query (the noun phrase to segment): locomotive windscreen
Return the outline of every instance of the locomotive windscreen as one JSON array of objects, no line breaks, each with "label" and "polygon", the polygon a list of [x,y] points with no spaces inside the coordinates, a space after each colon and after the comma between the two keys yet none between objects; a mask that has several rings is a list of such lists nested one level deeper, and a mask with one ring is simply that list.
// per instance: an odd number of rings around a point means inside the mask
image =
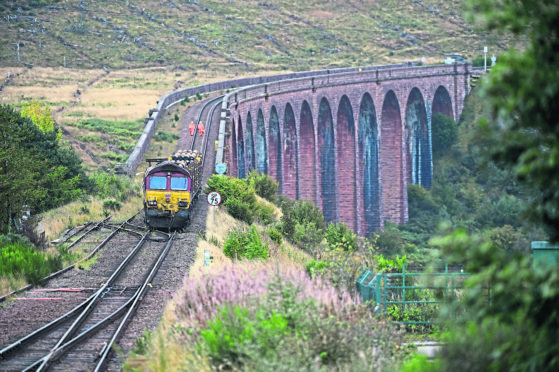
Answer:
[{"label": "locomotive windscreen", "polygon": [[171,179],[171,190],[184,190],[184,191],[188,190],[189,182],[188,178],[184,177],[178,177],[174,175]]},{"label": "locomotive windscreen", "polygon": [[149,179],[149,187],[147,188],[154,190],[165,190],[167,187],[167,178],[164,176],[151,176]]}]

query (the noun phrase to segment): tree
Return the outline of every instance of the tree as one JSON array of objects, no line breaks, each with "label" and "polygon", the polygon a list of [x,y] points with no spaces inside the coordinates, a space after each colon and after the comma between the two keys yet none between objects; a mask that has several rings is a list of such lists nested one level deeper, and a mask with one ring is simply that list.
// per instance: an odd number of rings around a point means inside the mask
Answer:
[{"label": "tree", "polygon": [[21,146],[25,141],[24,133],[33,126],[28,120],[23,118],[9,106],[1,105],[0,110],[0,226],[0,231],[7,231],[12,218],[20,218],[23,205],[33,206],[45,195],[45,191],[40,185],[36,177],[43,162],[33,157]]},{"label": "tree", "polygon": [[82,191],[83,184],[89,188],[91,182],[85,174],[81,165],[81,161],[73,151],[61,147],[58,140],[59,132],[58,128],[54,122],[52,129],[44,130],[35,125],[29,118],[23,117],[10,106],[2,105],[0,109],[0,141],[2,145],[0,149],[0,231],[7,231],[13,218],[19,219],[23,205],[29,206],[34,212],[41,212],[61,205],[75,199]]},{"label": "tree", "polygon": [[[534,200],[529,216],[547,227],[552,240],[559,241],[559,110],[559,100],[559,8],[555,0],[470,0],[469,7],[489,29],[507,30],[517,35],[527,34],[529,47],[523,52],[512,50],[504,54],[482,83],[482,94],[492,113],[482,124],[486,135],[490,140],[489,155],[512,169],[525,184],[539,191],[540,197]],[[473,274],[466,280],[463,300],[453,308],[460,316],[453,322],[445,344],[435,363],[423,364],[421,370],[559,371],[559,345],[556,340],[559,327],[559,266],[535,267],[529,256],[518,254],[511,255],[477,236],[469,236],[461,230],[432,242],[442,248],[445,259],[463,261],[466,271]]]},{"label": "tree", "polygon": [[555,0],[504,0],[497,3],[489,0],[470,0],[469,9],[478,13],[478,18],[490,29],[508,30],[519,36],[527,35],[529,43],[527,49],[523,52],[511,50],[504,54],[481,85],[481,93],[490,107],[492,115],[482,123],[486,136],[493,140],[494,145],[488,149],[494,159],[512,167],[519,179],[539,191],[540,196],[533,201],[530,214],[534,220],[547,226],[553,240],[559,241],[559,177],[559,108],[559,59],[556,54],[559,49],[559,9]]},{"label": "tree", "polygon": [[21,114],[22,117],[29,118],[33,123],[36,126],[44,133],[51,132],[55,132],[57,143],[61,138],[61,134],[55,123],[54,119],[51,113],[50,107],[46,106],[44,107],[38,102],[32,100],[30,103],[22,107]]},{"label": "tree", "polygon": [[458,137],[458,128],[456,122],[450,117],[441,113],[435,113],[432,118],[432,134],[433,154],[437,156],[454,144]]}]

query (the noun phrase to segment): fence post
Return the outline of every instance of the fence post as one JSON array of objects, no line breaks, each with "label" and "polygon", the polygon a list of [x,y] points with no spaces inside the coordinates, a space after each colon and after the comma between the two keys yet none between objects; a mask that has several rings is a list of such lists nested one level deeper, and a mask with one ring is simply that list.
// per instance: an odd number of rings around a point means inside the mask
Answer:
[{"label": "fence post", "polygon": [[406,287],[405,281],[405,277],[406,273],[405,268],[405,263],[403,264],[402,273],[402,287],[403,307],[403,313],[405,313],[405,309],[406,305],[405,300],[406,302],[405,295],[405,285]]},{"label": "fence post", "polygon": [[382,313],[382,309],[381,290],[381,284],[382,274],[377,274],[380,275],[378,281],[374,284],[376,284],[376,295],[375,302],[376,302],[379,309],[379,314]]},{"label": "fence post", "polygon": [[456,319],[455,318],[455,310],[454,299],[455,291],[454,286],[455,288],[454,281],[454,274],[452,277],[452,284],[451,292],[452,290],[451,299],[451,312],[452,320]]}]

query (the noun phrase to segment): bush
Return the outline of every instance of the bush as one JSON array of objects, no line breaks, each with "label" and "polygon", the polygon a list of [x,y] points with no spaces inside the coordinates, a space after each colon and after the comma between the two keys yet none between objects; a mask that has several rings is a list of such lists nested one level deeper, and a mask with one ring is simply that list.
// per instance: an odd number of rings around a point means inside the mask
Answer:
[{"label": "bush", "polygon": [[271,227],[267,229],[267,233],[270,239],[277,244],[281,244],[283,239],[282,236],[281,232],[276,229],[276,228]]},{"label": "bush", "polygon": [[[301,287],[279,277],[275,281],[268,283],[268,291],[264,296],[255,298],[252,306],[235,306],[228,304],[220,307],[217,314],[200,333],[199,351],[209,355],[213,369],[259,371],[307,371],[354,370],[365,371],[394,370],[405,354],[401,344],[401,333],[394,326],[375,315],[365,305],[348,305],[335,311],[326,306],[322,306],[318,300],[301,294]],[[374,354],[375,358],[366,357]]]},{"label": "bush", "polygon": [[432,116],[432,150],[434,155],[439,155],[447,149],[454,144],[458,137],[458,127],[455,121],[451,118],[441,113],[437,113]]},{"label": "bush", "polygon": [[109,199],[105,200],[104,201],[102,207],[105,210],[109,210],[116,211],[121,209],[122,205],[121,203],[115,200]]},{"label": "bush", "polygon": [[[238,306],[226,305],[218,309],[219,315],[212,321],[208,322],[208,329],[201,330],[201,335],[213,365],[242,368],[244,360],[255,354],[265,356],[274,352],[284,334],[288,333],[287,327],[288,321],[275,313],[269,316],[264,309],[258,309],[255,314],[249,314],[249,309]],[[244,348],[250,344],[257,348],[249,352]]]},{"label": "bush", "polygon": [[95,194],[102,198],[113,198],[119,201],[124,202],[128,200],[129,195],[139,193],[138,189],[135,189],[130,178],[128,177],[123,177],[113,174],[100,172],[93,175],[92,179],[95,185],[94,190],[94,194]]},{"label": "bush", "polygon": [[230,197],[225,204],[227,208],[227,212],[233,217],[248,224],[253,224],[255,211],[252,205],[249,203],[237,198],[232,198]]},{"label": "bush", "polygon": [[339,224],[330,223],[326,230],[326,239],[331,249],[341,249],[345,251],[353,252],[358,250],[359,246],[357,240],[357,236],[352,230],[348,229],[344,223],[337,223]]},{"label": "bush", "polygon": [[278,182],[274,181],[271,177],[265,174],[259,174],[254,168],[248,175],[246,181],[250,186],[254,188],[256,194],[263,198],[272,202],[274,202],[276,198],[276,194],[279,186]]},{"label": "bush", "polygon": [[[324,236],[324,231],[326,227],[322,212],[312,202],[300,200],[292,201],[286,198],[282,198],[281,209],[283,214],[281,218],[281,230],[284,236],[289,240],[297,244],[305,242],[308,243],[312,242],[318,244]],[[309,240],[303,236],[307,230],[313,233],[312,239]]]},{"label": "bush", "polygon": [[319,275],[323,274],[326,269],[328,265],[328,263],[324,261],[320,261],[312,260],[305,265],[305,271],[310,278],[314,278]]},{"label": "bush", "polygon": [[376,235],[375,249],[379,252],[382,252],[388,256],[393,256],[402,253],[404,245],[404,241],[401,235],[400,231],[395,228],[386,227],[385,230],[378,233]]},{"label": "bush", "polygon": [[0,276],[5,277],[21,274],[30,283],[35,285],[39,283],[42,278],[53,272],[61,269],[62,265],[60,258],[51,256],[44,253],[36,251],[34,246],[25,238],[15,235],[9,234],[0,236]]},{"label": "bush", "polygon": [[268,225],[274,222],[275,212],[273,207],[263,203],[257,203],[257,208],[255,212],[255,217],[258,221],[264,225]]},{"label": "bush", "polygon": [[232,259],[267,259],[269,256],[269,248],[267,242],[266,244],[262,243],[261,237],[257,231],[255,226],[251,226],[249,230],[232,230],[229,234],[224,245],[223,251],[224,255]]},{"label": "bush", "polygon": [[300,224],[298,223],[295,225],[294,234],[292,238],[292,242],[298,245],[302,249],[308,252],[313,256],[317,256],[324,249],[320,246],[324,238],[324,231],[316,227],[315,223],[311,222],[305,224]]},{"label": "bush", "polygon": [[207,181],[207,187],[203,190],[206,194],[212,191],[218,191],[222,197],[222,203],[226,206],[229,213],[235,218],[250,224],[254,221],[255,214],[258,209],[256,195],[253,188],[249,186],[242,180],[222,175],[214,175]]},{"label": "bush", "polygon": [[163,131],[159,131],[156,133],[155,140],[158,141],[173,143],[180,138],[180,136],[175,134]]}]

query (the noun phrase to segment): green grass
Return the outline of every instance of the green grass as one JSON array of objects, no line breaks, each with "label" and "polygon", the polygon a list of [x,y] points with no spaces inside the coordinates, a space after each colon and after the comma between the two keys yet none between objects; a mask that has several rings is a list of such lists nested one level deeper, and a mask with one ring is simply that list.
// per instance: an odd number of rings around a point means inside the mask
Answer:
[{"label": "green grass", "polygon": [[61,259],[36,250],[32,244],[18,236],[9,236],[0,236],[0,277],[8,277],[20,275],[24,276],[29,283],[38,284],[41,279],[52,272],[61,269]]},{"label": "green grass", "polygon": [[91,131],[117,136],[120,137],[135,138],[139,137],[143,128],[143,121],[139,120],[135,121],[113,121],[94,118],[81,120],[73,126]]}]

